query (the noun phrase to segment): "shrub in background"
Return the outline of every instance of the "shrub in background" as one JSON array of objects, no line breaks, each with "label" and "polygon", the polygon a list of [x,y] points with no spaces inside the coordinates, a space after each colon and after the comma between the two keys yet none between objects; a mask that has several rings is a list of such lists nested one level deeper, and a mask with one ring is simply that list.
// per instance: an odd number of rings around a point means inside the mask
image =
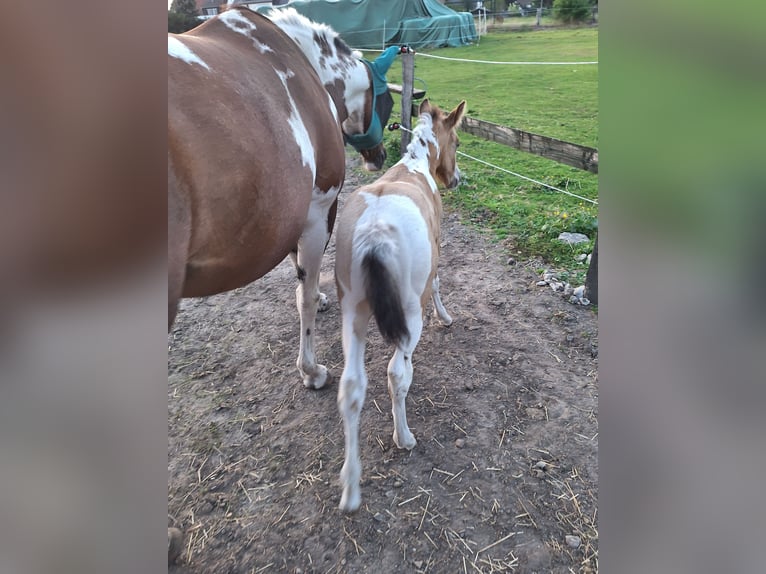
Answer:
[{"label": "shrub in background", "polygon": [[555,0],[553,4],[553,14],[556,19],[566,23],[577,23],[587,21],[591,16],[591,2],[588,0]]}]

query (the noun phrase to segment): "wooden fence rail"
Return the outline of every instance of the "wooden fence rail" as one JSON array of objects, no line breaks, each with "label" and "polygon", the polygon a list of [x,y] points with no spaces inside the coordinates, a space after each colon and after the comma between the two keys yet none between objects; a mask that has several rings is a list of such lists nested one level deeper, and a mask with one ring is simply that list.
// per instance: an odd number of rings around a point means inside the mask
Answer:
[{"label": "wooden fence rail", "polygon": [[547,158],[587,171],[598,174],[598,153],[596,149],[517,129],[499,125],[486,121],[468,117],[464,117],[460,129],[475,136]]},{"label": "wooden fence rail", "polygon": [[[464,116],[459,129],[472,135],[530,153],[587,171],[598,174],[598,165],[599,161],[597,149],[518,129],[496,124],[486,121]],[[412,103],[411,116],[417,117],[419,103]],[[426,92],[422,90],[418,90],[413,93],[413,99],[422,98]],[[402,141],[409,142],[409,135],[403,132]],[[395,85],[394,93],[401,93],[401,86]],[[408,116],[406,122],[412,122]],[[405,125],[404,114],[402,124]],[[404,143],[403,150],[407,147]]]}]

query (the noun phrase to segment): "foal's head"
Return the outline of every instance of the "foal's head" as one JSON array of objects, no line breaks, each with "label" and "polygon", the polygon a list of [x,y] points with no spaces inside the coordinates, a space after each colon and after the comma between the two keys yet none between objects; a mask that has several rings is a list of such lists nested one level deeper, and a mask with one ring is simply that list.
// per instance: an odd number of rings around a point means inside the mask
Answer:
[{"label": "foal's head", "polygon": [[419,114],[428,114],[432,117],[433,131],[438,148],[436,152],[429,154],[429,160],[430,170],[434,177],[446,187],[452,189],[460,183],[460,172],[457,166],[456,157],[456,151],[459,144],[459,139],[457,135],[457,127],[462,119],[466,104],[465,99],[447,115],[438,106],[431,105],[427,98],[421,104],[419,108]]}]

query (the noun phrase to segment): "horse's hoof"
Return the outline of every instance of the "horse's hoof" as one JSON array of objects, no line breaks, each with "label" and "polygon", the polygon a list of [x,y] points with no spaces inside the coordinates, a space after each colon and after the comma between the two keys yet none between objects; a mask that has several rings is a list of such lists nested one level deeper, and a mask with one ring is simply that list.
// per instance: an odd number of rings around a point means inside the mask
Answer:
[{"label": "horse's hoof", "polygon": [[183,547],[183,533],[178,528],[168,527],[168,563],[169,565],[173,564],[180,555]]},{"label": "horse's hoof", "polygon": [[318,312],[324,312],[328,310],[330,305],[328,298],[323,292],[319,294],[318,304],[317,308]]},{"label": "horse's hoof", "polygon": [[434,315],[440,322],[444,326],[450,326],[453,322],[453,320],[449,314],[444,309],[444,314],[440,313],[438,309],[434,308]]},{"label": "horse's hoof", "polygon": [[328,370],[323,365],[318,365],[317,374],[313,376],[306,375],[303,379],[303,383],[306,388],[316,390],[323,388],[332,380],[332,377]]}]

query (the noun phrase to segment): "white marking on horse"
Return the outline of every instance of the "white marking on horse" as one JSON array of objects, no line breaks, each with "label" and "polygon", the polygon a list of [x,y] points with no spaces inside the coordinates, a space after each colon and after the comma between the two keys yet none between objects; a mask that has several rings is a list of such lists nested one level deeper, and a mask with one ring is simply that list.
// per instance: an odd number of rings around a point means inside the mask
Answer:
[{"label": "white marking on horse", "polygon": [[275,69],[275,72],[280,79],[286,91],[291,110],[288,122],[293,131],[293,136],[301,151],[302,163],[310,168],[312,175],[312,180],[316,181],[316,164],[314,147],[287,84],[287,80],[295,75],[290,69],[285,72]]},{"label": "white marking on horse", "polygon": [[[268,17],[281,29],[298,44],[320,77],[323,83],[332,83],[339,77],[346,77],[345,71],[362,63],[351,55],[339,54],[334,41],[339,37],[335,31],[325,24],[311,21],[292,8],[282,10],[275,10],[269,13]],[[322,50],[322,46],[326,46],[326,50]]]},{"label": "white marking on horse", "polygon": [[189,64],[197,64],[208,70],[211,68],[189,48],[175,36],[168,35],[168,55],[175,58],[182,60]]},{"label": "white marking on horse", "polygon": [[417,126],[413,131],[412,138],[403,157],[398,163],[407,167],[410,172],[415,172],[423,174],[427,180],[433,193],[437,193],[438,189],[436,182],[430,172],[429,161],[428,157],[429,151],[428,144],[430,143],[436,148],[437,159],[440,153],[439,146],[433,131],[433,122],[430,114],[421,114]]},{"label": "white marking on horse", "polygon": [[229,29],[246,37],[252,40],[255,47],[263,54],[267,52],[273,52],[272,48],[261,42],[255,37],[254,33],[257,29],[256,25],[242,15],[239,11],[233,10],[229,10],[219,15],[219,20],[225,24]]},{"label": "white marking on horse", "polygon": [[336,124],[339,120],[338,112],[335,103],[329,93],[328,92],[329,107],[331,111],[336,122]]},{"label": "white marking on horse", "polygon": [[366,192],[360,192],[360,196],[365,200],[367,207],[357,221],[352,242],[355,253],[365,253],[370,245],[380,242],[382,236],[388,236],[391,241],[407,248],[399,253],[400,277],[409,277],[412,281],[404,288],[418,295],[424,291],[430,272],[430,267],[421,266],[418,262],[431,262],[431,243],[429,239],[428,225],[416,203],[409,197],[401,195],[384,195],[380,196]]},{"label": "white marking on horse", "polygon": [[[364,111],[366,100],[366,93],[370,86],[370,80],[365,64],[351,54],[339,53],[335,43],[338,34],[327,25],[310,21],[293,9],[275,10],[267,14],[270,19],[299,45],[325,86],[333,85],[340,79],[344,85],[343,99],[349,116],[349,127],[362,125],[364,120]],[[315,36],[322,40],[322,44],[328,47],[329,53],[323,53],[321,44],[316,41]]]}]

